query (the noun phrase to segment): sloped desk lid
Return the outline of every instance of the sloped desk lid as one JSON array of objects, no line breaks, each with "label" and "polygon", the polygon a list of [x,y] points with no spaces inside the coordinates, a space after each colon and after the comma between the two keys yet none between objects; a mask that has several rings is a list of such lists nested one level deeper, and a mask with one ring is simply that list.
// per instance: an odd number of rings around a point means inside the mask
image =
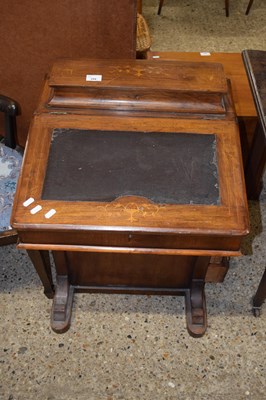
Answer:
[{"label": "sloped desk lid", "polygon": [[[243,173],[241,165],[241,156],[239,138],[237,134],[237,127],[234,121],[183,120],[178,120],[171,118],[126,118],[119,116],[93,116],[69,114],[47,114],[35,115],[31,128],[21,176],[18,185],[16,198],[14,204],[12,222],[15,229],[38,229],[50,227],[65,229],[76,226],[94,230],[96,226],[106,229],[120,230],[129,224],[133,230],[180,232],[203,234],[210,233],[233,235],[240,235],[247,232],[248,224],[247,207]],[[59,154],[54,154],[53,149],[57,141],[54,137],[56,132],[62,132],[62,139],[67,137],[68,132],[72,132],[71,136],[78,139],[80,135],[90,136],[93,132],[110,135],[114,132],[114,138],[121,136],[123,132],[133,135],[147,136],[150,140],[154,140],[153,131],[159,136],[159,142],[166,140],[170,136],[178,147],[184,139],[188,152],[192,149],[188,142],[193,135],[200,146],[197,159],[203,168],[191,181],[191,167],[194,158],[187,159],[187,166],[181,150],[181,157],[174,159],[185,171],[178,171],[186,188],[181,185],[171,189],[167,181],[162,184],[167,188],[175,191],[175,201],[164,199],[151,199],[147,191],[142,198],[139,193],[127,195],[120,192],[121,196],[115,199],[81,199],[81,194],[70,184],[70,197],[58,200],[53,191],[56,186],[53,181],[58,174],[56,162],[67,163],[72,153],[81,164],[75,164],[76,174],[82,174],[83,170],[90,161],[85,155],[81,160],[79,147],[83,142],[76,146],[75,139],[70,149],[64,148],[69,142],[67,138],[63,146],[58,146]],[[194,186],[200,184],[204,176],[211,180],[204,183],[203,194],[198,191],[199,199],[190,198]],[[62,166],[58,182],[70,179],[69,173],[63,170]],[[181,190],[187,189],[190,184],[192,189],[185,199],[181,197]],[[46,219],[44,214],[54,208],[57,213],[50,219]],[[30,211],[37,203],[43,210],[33,215]],[[35,198],[35,204],[25,208],[24,203],[29,198]],[[93,166],[100,160],[100,153],[98,148]],[[155,196],[160,196],[162,191],[155,188]],[[143,155],[143,161],[150,150],[148,146]],[[87,176],[88,183],[94,173],[90,172],[91,177]],[[134,190],[141,190],[141,186],[135,186]],[[134,213],[134,219],[130,220],[131,212]],[[206,192],[210,197],[206,201]],[[98,187],[103,184],[98,181]],[[50,166],[56,173],[51,172]],[[46,186],[47,182],[52,191]],[[168,167],[166,161],[164,168]],[[131,151],[130,145],[127,152]]]}]

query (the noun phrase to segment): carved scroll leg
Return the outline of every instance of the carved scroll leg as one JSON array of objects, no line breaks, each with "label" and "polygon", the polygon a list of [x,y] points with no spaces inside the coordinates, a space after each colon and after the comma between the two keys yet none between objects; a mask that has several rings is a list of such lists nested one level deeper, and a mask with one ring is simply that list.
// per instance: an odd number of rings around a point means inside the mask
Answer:
[{"label": "carved scroll leg", "polygon": [[71,316],[74,293],[74,287],[70,285],[67,276],[57,276],[57,283],[56,290],[53,302],[52,310],[51,315],[51,326],[54,331],[58,333],[62,333],[68,330],[70,325]]},{"label": "carved scroll leg", "polygon": [[190,288],[186,292],[185,299],[186,311],[187,329],[191,336],[195,337],[199,337],[203,336],[207,328],[207,316],[205,296],[204,288],[205,284],[205,280],[206,274],[210,260],[210,257],[195,257],[195,262],[191,284]]},{"label": "carved scroll leg", "polygon": [[27,251],[27,252],[36,270],[43,285],[45,295],[49,298],[53,298],[54,294],[54,287],[52,277],[51,266],[50,262],[49,253],[48,251],[30,250]]},{"label": "carved scroll leg", "polygon": [[191,336],[195,337],[199,337],[203,336],[207,328],[207,317],[205,296],[204,289],[204,281],[200,280],[193,280],[191,286],[190,290],[187,291],[185,297],[186,311],[187,329]]}]

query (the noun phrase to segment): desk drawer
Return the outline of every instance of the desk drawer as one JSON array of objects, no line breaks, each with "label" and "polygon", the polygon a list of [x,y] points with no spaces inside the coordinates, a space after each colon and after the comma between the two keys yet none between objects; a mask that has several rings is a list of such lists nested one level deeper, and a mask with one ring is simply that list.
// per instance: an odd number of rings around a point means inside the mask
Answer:
[{"label": "desk drawer", "polygon": [[31,244],[35,248],[43,248],[42,245],[50,245],[51,249],[53,245],[55,250],[57,245],[59,250],[71,250],[72,246],[75,251],[91,251],[98,252],[102,246],[107,253],[108,248],[115,253],[117,248],[121,248],[116,252],[127,252],[126,248],[130,252],[136,251],[143,252],[142,249],[150,249],[150,253],[155,252],[159,253],[159,249],[165,250],[164,253],[168,250],[185,250],[207,250],[227,252],[228,251],[239,253],[241,238],[238,236],[202,235],[166,234],[122,232],[73,231],[69,232],[41,231],[19,231],[19,237],[23,245],[21,247],[27,248],[27,244]]}]

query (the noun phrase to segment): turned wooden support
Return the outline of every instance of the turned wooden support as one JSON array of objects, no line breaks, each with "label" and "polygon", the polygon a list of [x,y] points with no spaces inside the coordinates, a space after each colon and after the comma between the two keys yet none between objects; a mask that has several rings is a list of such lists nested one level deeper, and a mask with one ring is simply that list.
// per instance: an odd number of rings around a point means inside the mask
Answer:
[{"label": "turned wooden support", "polygon": [[74,287],[69,283],[68,270],[68,265],[67,260],[66,253],[62,251],[54,251],[53,255],[55,262],[57,275],[56,282],[56,289],[54,298],[53,303],[51,315],[51,326],[54,331],[58,333],[62,333],[69,329],[70,325],[74,292]]}]

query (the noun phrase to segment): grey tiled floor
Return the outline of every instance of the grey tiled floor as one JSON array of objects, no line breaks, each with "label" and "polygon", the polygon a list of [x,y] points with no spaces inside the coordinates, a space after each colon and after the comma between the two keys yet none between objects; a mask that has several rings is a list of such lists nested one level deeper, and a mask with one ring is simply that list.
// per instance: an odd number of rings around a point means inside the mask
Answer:
[{"label": "grey tiled floor", "polygon": [[[265,347],[266,313],[265,304],[260,318],[254,318],[251,312],[251,301],[266,264],[266,193],[265,188],[260,201],[250,203],[252,233],[243,245],[244,256],[233,260],[224,284],[208,284],[206,288],[208,313],[208,331],[202,339],[192,339],[186,331],[183,299],[174,297],[83,294],[76,295],[71,329],[63,335],[58,335],[51,331],[49,321],[51,302],[43,294],[39,280],[25,253],[17,250],[12,245],[0,248],[0,319],[0,400],[69,400],[114,399],[229,400],[261,400],[265,398]],[[265,27],[265,1],[255,0],[250,16],[244,20],[243,14],[247,1],[232,2],[230,19],[224,18],[223,1],[192,0],[188,1],[165,0],[160,23],[156,14],[157,0],[144,0],[144,13],[149,23],[154,40],[153,50],[194,51],[240,51],[244,48],[265,48],[261,33]]]}]

